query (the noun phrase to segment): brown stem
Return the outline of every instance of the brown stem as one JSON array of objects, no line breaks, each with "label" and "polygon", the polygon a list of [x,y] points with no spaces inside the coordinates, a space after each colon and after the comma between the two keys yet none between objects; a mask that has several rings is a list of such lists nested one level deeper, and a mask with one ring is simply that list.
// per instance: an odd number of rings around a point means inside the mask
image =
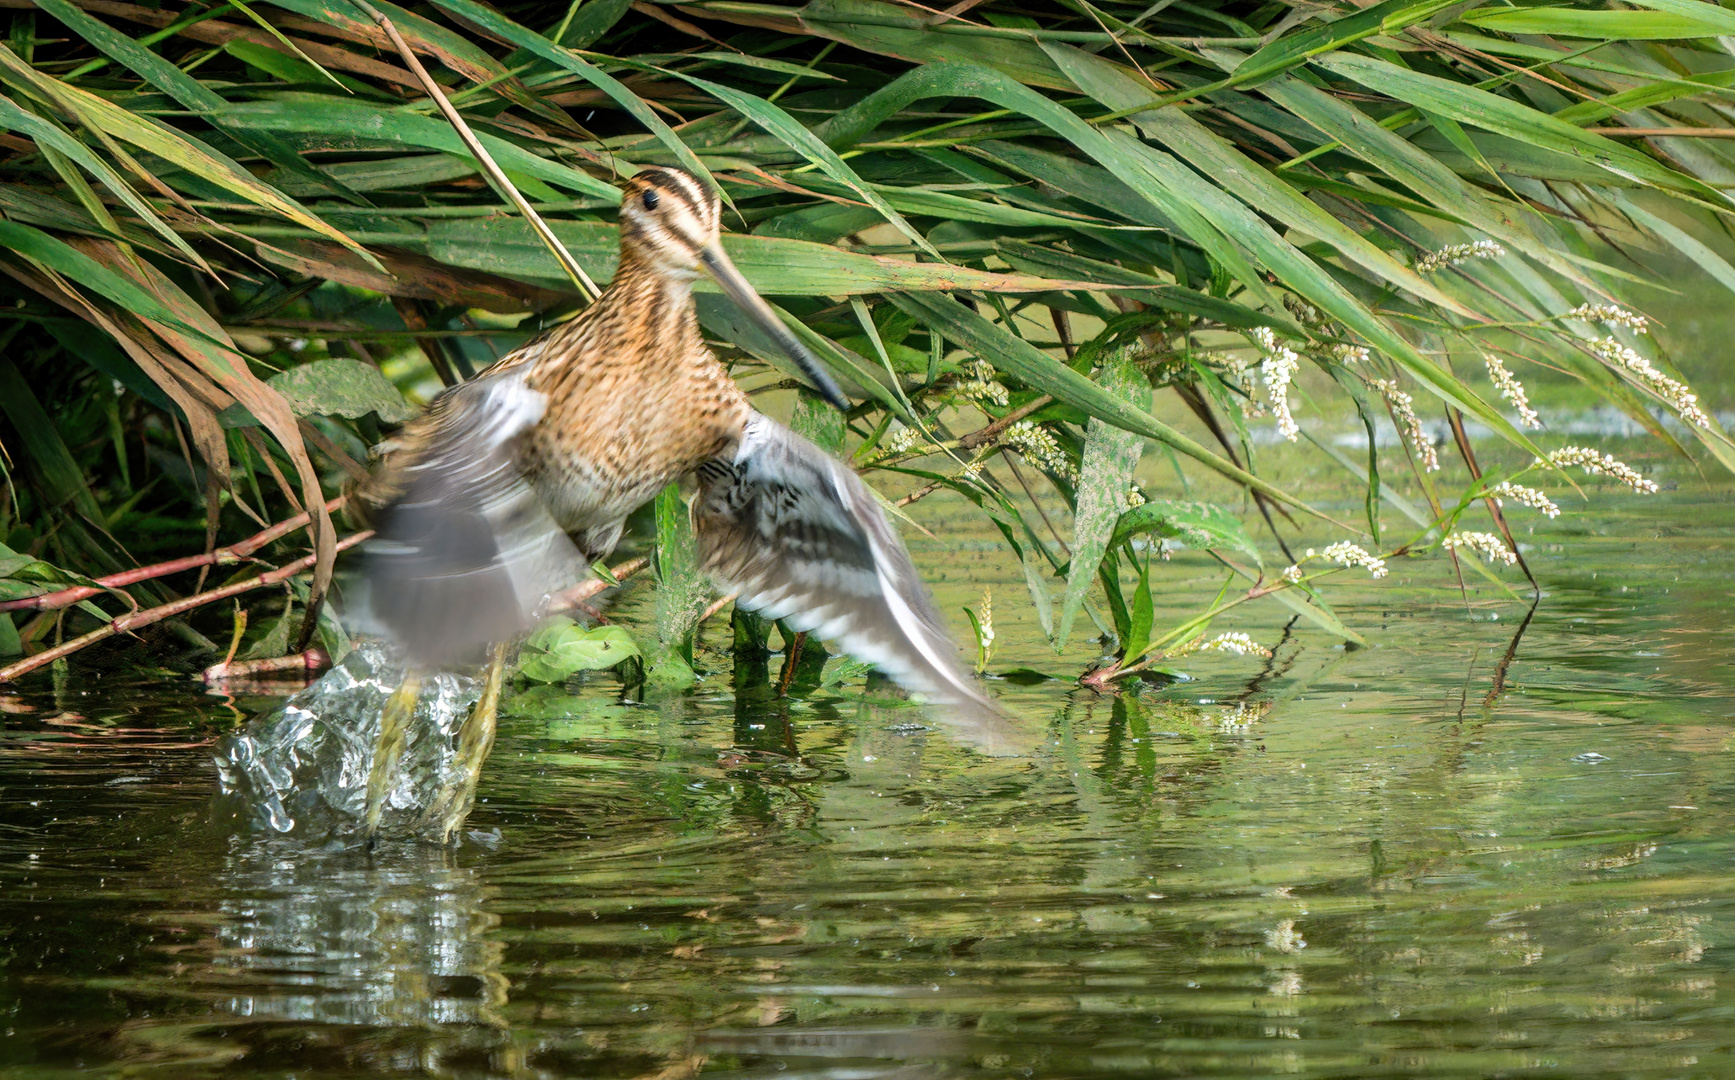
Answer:
[{"label": "brown stem", "polygon": [[985,426],[958,439],[958,448],[969,450],[988,444],[998,437],[1005,429],[1054,402],[1053,396],[1044,394]]},{"label": "brown stem", "polygon": [[[279,584],[314,566],[318,559],[318,554],[303,557],[272,571],[226,586],[117,618],[82,636],[0,669],[0,683],[10,681],[107,638],[142,627],[202,606],[260,588]],[[348,536],[335,546],[338,552],[371,538],[373,532],[369,530]]]},{"label": "brown stem", "polygon": [[[1479,483],[1483,475],[1476,460],[1472,446],[1463,425],[1462,413],[1457,408],[1447,407],[1447,417],[1458,449],[1474,481]],[[1537,581],[1522,555],[1506,521],[1498,500],[1492,495],[1487,495],[1484,500],[1490,515],[1534,590],[1540,590]]]},{"label": "brown stem", "polygon": [[[310,515],[306,512],[276,524],[238,543],[208,553],[171,560],[110,575],[96,580],[93,586],[77,586],[33,597],[0,602],[0,612],[19,610],[46,611],[68,607],[104,592],[179,572],[217,565],[226,565],[245,561],[254,551],[308,524]],[[326,511],[334,512],[344,504],[346,498],[341,496],[326,503]]]}]

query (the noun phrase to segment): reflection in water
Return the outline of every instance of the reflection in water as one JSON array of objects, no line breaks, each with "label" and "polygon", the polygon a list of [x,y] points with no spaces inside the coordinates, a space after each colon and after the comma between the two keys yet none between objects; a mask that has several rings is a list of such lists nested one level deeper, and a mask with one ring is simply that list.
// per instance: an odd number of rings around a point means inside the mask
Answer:
[{"label": "reflection in water", "polygon": [[503,945],[488,936],[499,920],[483,909],[491,893],[473,868],[454,865],[449,854],[432,846],[376,860],[344,854],[313,855],[282,841],[240,844],[219,873],[216,936],[219,948],[210,960],[214,968],[231,971],[238,988],[227,1006],[240,1018],[367,1025],[503,1024],[508,984],[500,970]]},{"label": "reflection in water", "polygon": [[[1373,647],[1343,651],[1281,609],[1239,625],[1275,651],[1263,668],[1200,657],[1189,681],[1098,697],[1061,680],[996,686],[1031,738],[1028,756],[989,759],[918,725],[919,711],[797,667],[783,696],[779,657],[730,657],[721,623],[699,644],[695,693],[623,703],[617,681],[519,689],[509,701],[473,823],[498,839],[443,850],[385,846],[371,857],[275,834],[210,829],[207,749],[220,725],[205,703],[76,682],[7,704],[0,748],[0,1072],[28,1077],[141,1071],[182,1077],[768,1078],[1428,1077],[1718,1078],[1735,1075],[1727,1018],[1735,1014],[1735,730],[1731,726],[1729,505],[1683,501],[1663,541],[1653,502],[1609,537],[1531,538],[1545,595],[1535,614],[1401,581],[1408,566],[1338,608]],[[996,610],[1006,664],[1061,670],[1015,604]],[[940,582],[942,603],[979,596],[976,577]],[[1164,573],[1216,575],[1179,554]]]}]

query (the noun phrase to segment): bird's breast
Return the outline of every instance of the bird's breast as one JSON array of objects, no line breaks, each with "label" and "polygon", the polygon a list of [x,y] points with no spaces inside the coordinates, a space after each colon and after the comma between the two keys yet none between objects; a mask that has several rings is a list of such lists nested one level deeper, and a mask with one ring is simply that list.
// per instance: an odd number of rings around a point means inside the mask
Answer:
[{"label": "bird's breast", "polygon": [[551,378],[540,389],[550,397],[549,410],[524,447],[525,469],[560,524],[571,532],[618,520],[654,496],[659,489],[712,458],[731,452],[752,412],[743,395],[707,351],[700,370],[679,370],[681,360],[661,356],[661,369],[639,365],[601,367],[580,378]]}]

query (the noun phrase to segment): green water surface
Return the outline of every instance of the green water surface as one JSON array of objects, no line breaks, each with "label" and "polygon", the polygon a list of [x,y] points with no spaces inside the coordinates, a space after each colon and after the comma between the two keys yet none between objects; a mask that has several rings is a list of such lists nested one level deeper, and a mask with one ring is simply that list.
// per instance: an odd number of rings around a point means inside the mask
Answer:
[{"label": "green water surface", "polygon": [[[213,820],[210,744],[265,699],[228,700],[160,676],[72,672],[58,692],[45,675],[0,704],[0,1074],[10,1076],[678,1078],[1165,1077],[1735,1077],[1735,647],[1729,635],[1735,500],[1691,483],[1647,500],[1599,488],[1589,510],[1520,530],[1545,592],[1535,614],[1477,584],[1468,610],[1443,559],[1395,563],[1391,577],[1339,593],[1341,614],[1372,646],[1350,651],[1272,607],[1228,624],[1278,648],[1271,662],[1216,656],[1187,664],[1193,680],[1109,698],[1074,686],[1086,644],[1057,659],[1040,640],[1021,579],[986,535],[949,528],[944,505],[923,519],[939,538],[913,544],[950,617],[993,585],[1002,670],[1026,664],[1065,677],[1035,684],[994,683],[1033,748],[1027,756],[987,758],[921,726],[919,709],[854,687],[775,698],[776,667],[729,671],[723,619],[705,630],[696,694],[624,705],[615,679],[520,691],[507,712],[464,846],[328,852],[232,831]],[[1216,570],[1189,554],[1160,567],[1171,618],[1215,592]]]}]

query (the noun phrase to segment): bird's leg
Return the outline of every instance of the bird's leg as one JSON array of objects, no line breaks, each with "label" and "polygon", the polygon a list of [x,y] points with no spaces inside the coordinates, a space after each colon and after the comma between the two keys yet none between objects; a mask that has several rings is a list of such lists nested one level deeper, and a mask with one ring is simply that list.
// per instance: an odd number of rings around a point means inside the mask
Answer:
[{"label": "bird's leg", "polygon": [[385,800],[394,781],[406,741],[409,724],[419,698],[422,680],[422,674],[412,668],[406,670],[402,681],[383,706],[367,785],[366,832],[370,842],[377,833],[383,813]]},{"label": "bird's leg", "polygon": [[494,744],[497,727],[498,707],[511,643],[503,642],[493,646],[480,697],[461,727],[456,751],[439,789],[431,800],[421,819],[422,828],[428,828],[437,825],[443,842],[449,842],[462,826],[473,806],[479,774]]}]

